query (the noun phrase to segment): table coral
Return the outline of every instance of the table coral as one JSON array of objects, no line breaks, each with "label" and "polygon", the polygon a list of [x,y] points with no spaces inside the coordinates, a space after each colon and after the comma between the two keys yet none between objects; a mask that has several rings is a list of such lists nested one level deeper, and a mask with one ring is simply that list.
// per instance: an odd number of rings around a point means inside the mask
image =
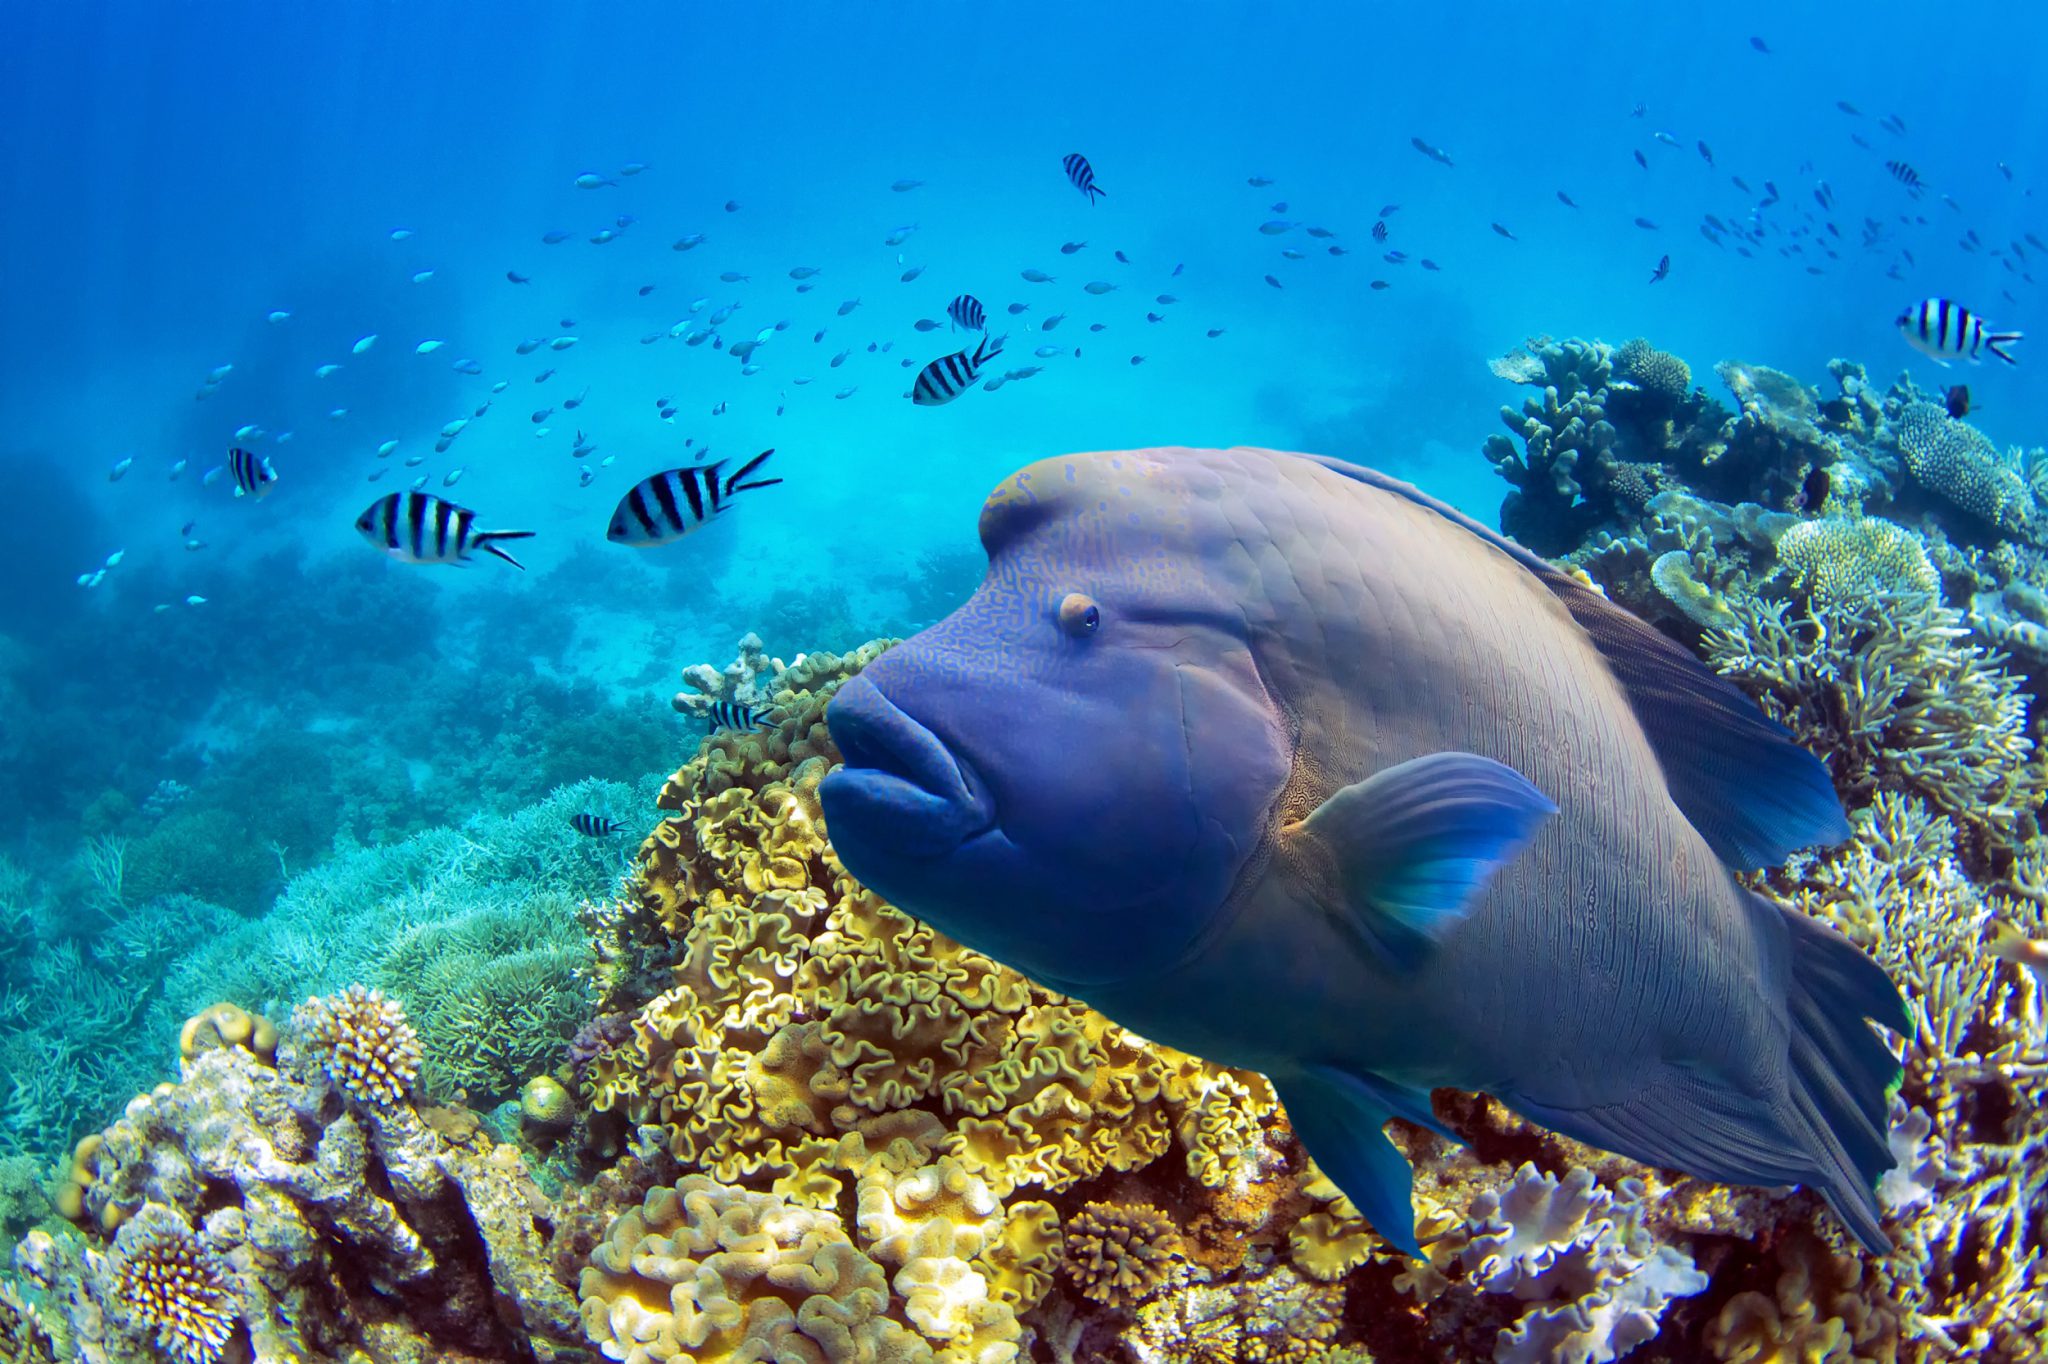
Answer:
[{"label": "table coral", "polygon": [[1922,400],[1904,403],[1893,424],[1893,435],[1908,470],[1919,485],[1965,512],[2003,531],[2029,534],[2039,515],[2033,492],[2021,471],[2003,457],[1997,446],[1968,423],[1951,417],[1940,405]]},{"label": "table coral", "polygon": [[1776,541],[1777,557],[1793,571],[1793,585],[1821,603],[1847,601],[1894,593],[1936,594],[1942,582],[1919,539],[1904,528],[1878,517],[1828,517],[1798,522]]}]

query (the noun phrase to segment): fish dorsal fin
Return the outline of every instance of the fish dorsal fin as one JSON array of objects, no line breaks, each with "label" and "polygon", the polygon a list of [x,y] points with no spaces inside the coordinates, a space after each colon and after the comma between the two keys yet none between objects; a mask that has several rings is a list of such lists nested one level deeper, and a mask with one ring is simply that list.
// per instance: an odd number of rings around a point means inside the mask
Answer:
[{"label": "fish dorsal fin", "polygon": [[1749,697],[1670,638],[1510,539],[1407,484],[1362,467],[1322,457],[1303,456],[1333,472],[1426,507],[1514,559],[1555,595],[1595,648],[1622,689],[1658,759],[1674,803],[1723,861],[1738,870],[1775,866],[1799,848],[1843,842],[1851,831],[1824,763],[1794,743],[1789,732],[1763,714]]}]

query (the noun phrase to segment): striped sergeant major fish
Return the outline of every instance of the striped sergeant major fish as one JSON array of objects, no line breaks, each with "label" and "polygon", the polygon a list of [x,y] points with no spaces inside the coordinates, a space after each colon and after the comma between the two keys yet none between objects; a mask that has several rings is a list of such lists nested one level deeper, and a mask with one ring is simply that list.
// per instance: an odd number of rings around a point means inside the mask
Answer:
[{"label": "striped sergeant major fish", "polygon": [[235,487],[234,496],[251,496],[259,499],[268,493],[279,477],[267,456],[259,456],[248,450],[238,446],[229,450],[229,467]]},{"label": "striped sergeant major fish", "polygon": [[913,385],[911,397],[914,404],[924,406],[944,405],[958,397],[975,383],[983,365],[1001,353],[1006,336],[990,339],[985,333],[974,351],[961,350],[928,363],[919,373]]},{"label": "striped sergeant major fish", "polygon": [[947,314],[956,326],[973,331],[986,330],[986,311],[980,301],[970,294],[960,294],[948,305]]},{"label": "striped sergeant major fish", "polygon": [[729,700],[716,700],[711,703],[705,712],[708,728],[713,732],[723,730],[740,731],[758,728],[772,728],[773,724],[758,706]]},{"label": "striped sergeant major fish", "polygon": [[1966,359],[1975,364],[1986,350],[2009,364],[2017,364],[2016,358],[2002,347],[2023,339],[2021,332],[1991,332],[1982,319],[1960,304],[1944,298],[1929,298],[1911,307],[1898,316],[1895,323],[1908,343],[1937,362],[1945,365],[1952,359]]},{"label": "striped sergeant major fish", "polygon": [[623,824],[612,818],[587,812],[579,812],[571,817],[570,823],[575,830],[586,837],[601,838],[616,835],[624,829]]},{"label": "striped sergeant major fish", "polygon": [[356,521],[356,528],[370,543],[404,563],[462,565],[477,551],[489,553],[521,569],[525,566],[498,545],[498,541],[532,537],[533,531],[482,531],[475,528],[475,512],[431,494],[416,490],[390,494],[375,501]]},{"label": "striped sergeant major fish", "polygon": [[616,507],[606,535],[611,542],[647,548],[670,543],[695,531],[724,511],[738,492],[775,485],[783,481],[779,478],[750,479],[774,452],[772,448],[754,457],[730,475],[723,474],[724,460],[660,472],[633,486]]},{"label": "striped sergeant major fish", "polygon": [[1077,152],[1066,155],[1062,163],[1067,177],[1074,187],[1088,197],[1092,206],[1097,196],[1106,195],[1106,190],[1101,189],[1096,183],[1092,167],[1085,156]]}]

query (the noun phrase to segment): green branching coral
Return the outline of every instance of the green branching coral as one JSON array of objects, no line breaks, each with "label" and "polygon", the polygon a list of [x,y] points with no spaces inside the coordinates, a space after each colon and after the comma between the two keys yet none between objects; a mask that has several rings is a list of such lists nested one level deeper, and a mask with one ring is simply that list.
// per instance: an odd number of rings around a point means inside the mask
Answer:
[{"label": "green branching coral", "polygon": [[1909,472],[1922,487],[1980,519],[2007,532],[2026,533],[2038,515],[2033,493],[2022,473],[2005,460],[1994,444],[1968,423],[1951,417],[1940,405],[1918,400],[1903,406],[1894,424],[1897,445]]},{"label": "green branching coral", "polygon": [[493,906],[448,919],[424,921],[403,931],[377,962],[370,978],[386,988],[406,988],[410,1016],[420,1037],[423,1055],[421,1082],[427,1093],[448,1096],[465,1093],[474,1103],[509,1098],[530,1077],[553,1066],[588,1010],[588,986],[580,974],[590,957],[571,903],[562,897],[539,896],[520,906]]},{"label": "green branching coral", "polygon": [[1920,540],[1910,532],[1887,520],[1870,517],[1825,517],[1793,525],[1777,542],[1777,558],[1792,571],[1794,586],[1822,604],[1857,600],[1890,593],[1936,594],[1941,581]]},{"label": "green branching coral", "polygon": [[1921,593],[1806,604],[1754,601],[1735,604],[1738,627],[1708,632],[1702,646],[1708,663],[1751,689],[1769,713],[1825,759],[1852,804],[1862,804],[1882,788],[1916,792],[1977,836],[1987,849],[2011,849],[2036,833],[2035,818],[2048,786],[2028,725],[2028,701],[2019,680],[2003,669],[1999,658],[1968,642],[1960,613]]}]

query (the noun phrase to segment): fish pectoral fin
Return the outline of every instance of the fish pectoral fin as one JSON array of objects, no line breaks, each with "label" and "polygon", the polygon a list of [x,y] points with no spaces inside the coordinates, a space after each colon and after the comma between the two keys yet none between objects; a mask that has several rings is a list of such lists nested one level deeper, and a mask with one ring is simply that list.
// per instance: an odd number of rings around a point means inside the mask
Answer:
[{"label": "fish pectoral fin", "polygon": [[[1388,1095],[1388,1082],[1324,1065],[1310,1065],[1286,1079],[1275,1079],[1276,1092],[1298,1138],[1316,1162],[1382,1238],[1407,1255],[1420,1259],[1421,1251],[1415,1234],[1412,1198],[1412,1167],[1382,1130],[1390,1116],[1414,1117],[1414,1098],[1420,1097],[1420,1112],[1428,1114],[1427,1097],[1394,1085],[1397,1095]],[[1431,1115],[1425,1125],[1438,1132],[1445,1132]]]},{"label": "fish pectoral fin", "polygon": [[1296,827],[1296,835],[1321,852],[1334,876],[1336,897],[1346,910],[1345,919],[1373,949],[1401,968],[1416,965],[1439,939],[1469,912],[1488,878],[1520,852],[1558,807],[1520,773],[1500,762],[1475,754],[1457,751],[1432,754],[1390,767],[1334,793]]}]

